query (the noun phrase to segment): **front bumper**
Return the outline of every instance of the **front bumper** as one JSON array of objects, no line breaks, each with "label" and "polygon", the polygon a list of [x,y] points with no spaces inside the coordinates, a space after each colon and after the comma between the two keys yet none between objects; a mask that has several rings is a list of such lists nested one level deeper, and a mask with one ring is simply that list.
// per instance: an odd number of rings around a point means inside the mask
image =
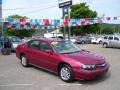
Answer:
[{"label": "front bumper", "polygon": [[102,68],[98,68],[95,70],[82,70],[84,69],[78,70],[74,70],[74,78],[78,80],[91,80],[96,78],[97,77],[101,77],[105,75],[108,71],[109,67],[109,64],[106,64],[106,66]]}]

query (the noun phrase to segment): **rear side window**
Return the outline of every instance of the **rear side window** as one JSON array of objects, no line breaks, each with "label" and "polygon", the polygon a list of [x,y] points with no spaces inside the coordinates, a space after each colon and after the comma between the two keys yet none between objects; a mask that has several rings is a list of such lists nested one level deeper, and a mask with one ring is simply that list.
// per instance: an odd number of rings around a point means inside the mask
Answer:
[{"label": "rear side window", "polygon": [[40,42],[38,41],[32,41],[30,42],[28,47],[35,49],[40,49]]},{"label": "rear side window", "polygon": [[113,40],[113,37],[109,37],[108,40]]},{"label": "rear side window", "polygon": [[118,37],[114,37],[114,41],[115,40],[119,41],[119,38]]}]

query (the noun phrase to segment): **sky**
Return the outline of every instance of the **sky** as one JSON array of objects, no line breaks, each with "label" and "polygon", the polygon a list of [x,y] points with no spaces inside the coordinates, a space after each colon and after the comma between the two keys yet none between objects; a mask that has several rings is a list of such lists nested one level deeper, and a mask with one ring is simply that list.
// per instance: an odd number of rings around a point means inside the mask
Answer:
[{"label": "sky", "polygon": [[[33,19],[33,18],[38,19],[46,18],[51,19],[58,19],[56,18],[60,19],[62,16],[62,8],[61,10],[58,6],[58,0],[3,0],[2,9],[3,7],[3,18],[5,18],[10,15],[17,14],[21,15],[26,16]],[[77,4],[82,2],[86,2],[90,7],[90,9],[97,11],[99,17],[102,17],[100,16],[105,15],[105,17],[111,17],[120,16],[120,7],[119,3],[120,5],[120,0],[73,0],[73,4]]]}]

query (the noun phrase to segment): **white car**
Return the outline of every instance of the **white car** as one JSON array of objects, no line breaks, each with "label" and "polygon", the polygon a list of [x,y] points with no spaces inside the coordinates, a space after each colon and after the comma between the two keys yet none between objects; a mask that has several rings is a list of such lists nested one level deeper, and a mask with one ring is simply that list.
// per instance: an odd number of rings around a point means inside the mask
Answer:
[{"label": "white car", "polygon": [[101,44],[102,42],[102,37],[94,37],[91,39],[91,43],[97,44]]},{"label": "white car", "polygon": [[[76,39],[72,37],[71,36],[70,41],[73,43],[77,42],[76,41]],[[68,37],[66,37],[65,40],[68,40]]]}]

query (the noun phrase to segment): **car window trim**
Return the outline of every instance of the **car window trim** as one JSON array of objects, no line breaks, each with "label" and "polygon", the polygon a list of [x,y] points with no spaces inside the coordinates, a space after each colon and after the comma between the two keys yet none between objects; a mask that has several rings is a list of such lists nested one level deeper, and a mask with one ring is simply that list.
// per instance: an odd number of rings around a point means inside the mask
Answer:
[{"label": "car window trim", "polygon": [[[118,37],[114,37],[114,41],[115,40],[119,41],[119,38]],[[116,38],[118,39],[115,39]]]},{"label": "car window trim", "polygon": [[[39,40],[41,44],[41,42],[43,42],[47,43],[51,48],[52,51],[54,51],[52,47],[48,42],[43,40]],[[46,52],[41,50],[40,50],[42,52]]]},{"label": "car window trim", "polygon": [[30,44],[34,41],[38,41],[40,46],[40,41],[38,40],[32,40],[30,41],[29,41],[27,45],[28,47],[29,48],[37,50],[39,50],[39,49],[31,47],[30,48]]}]

